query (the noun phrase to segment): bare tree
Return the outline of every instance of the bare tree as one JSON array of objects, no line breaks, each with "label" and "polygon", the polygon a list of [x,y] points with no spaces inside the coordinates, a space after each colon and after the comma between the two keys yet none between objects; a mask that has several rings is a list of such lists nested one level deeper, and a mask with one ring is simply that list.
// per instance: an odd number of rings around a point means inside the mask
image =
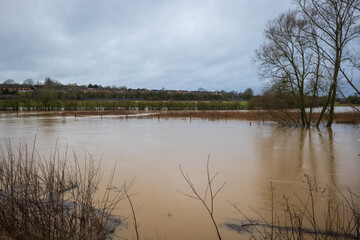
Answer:
[{"label": "bare tree", "polygon": [[27,78],[29,79],[24,80],[23,84],[30,85],[34,85],[35,83],[33,79]]},{"label": "bare tree", "polygon": [[3,84],[10,84],[8,85],[12,84],[16,84],[15,80],[11,79],[8,79],[4,81]]},{"label": "bare tree", "polygon": [[[295,0],[298,6],[300,11],[306,20],[310,22],[317,30],[311,32],[304,30],[309,35],[316,34],[316,38],[319,42],[319,52],[324,60],[325,65],[329,73],[331,82],[328,90],[327,99],[324,104],[318,120],[317,125],[319,124],[329,104],[330,104],[329,115],[327,127],[332,127],[335,101],[339,85],[339,80],[342,74],[346,73],[342,71],[342,65],[347,61],[351,61],[351,56],[346,53],[346,48],[350,47],[353,40],[360,37],[360,13],[359,8],[360,4],[360,0]],[[350,83],[349,79],[346,80]]]},{"label": "bare tree", "polygon": [[[263,77],[270,79],[270,90],[280,90],[284,93],[290,93],[296,103],[294,107],[298,109],[302,126],[310,126],[313,120],[313,109],[315,100],[320,96],[326,97],[322,103],[322,109],[316,121],[316,127],[320,124],[326,110],[329,109],[329,115],[326,127],[331,127],[333,122],[335,101],[338,93],[343,94],[339,84],[340,79],[345,79],[349,86],[359,94],[358,84],[351,78],[344,68],[347,63],[353,65],[353,69],[359,66],[356,62],[354,55],[351,51],[353,41],[360,38],[360,0],[295,0],[296,6],[295,10],[281,15],[276,19],[270,22],[265,31],[266,40],[256,53],[257,60],[260,64],[260,71]],[[304,110],[309,107],[309,111]]]},{"label": "bare tree", "polygon": [[[270,22],[265,30],[265,35],[266,41],[256,52],[256,59],[259,64],[261,75],[265,78],[270,79],[269,88],[278,92],[280,91],[284,94],[290,94],[296,103],[296,106],[300,113],[301,123],[302,126],[310,126],[312,119],[312,110],[315,98],[318,94],[319,86],[321,78],[321,64],[319,51],[315,51],[317,43],[315,37],[309,38],[306,32],[313,32],[312,27],[307,20],[303,18],[295,11],[291,11],[282,14],[276,19]],[[310,107],[310,112],[306,112],[306,107]]]}]

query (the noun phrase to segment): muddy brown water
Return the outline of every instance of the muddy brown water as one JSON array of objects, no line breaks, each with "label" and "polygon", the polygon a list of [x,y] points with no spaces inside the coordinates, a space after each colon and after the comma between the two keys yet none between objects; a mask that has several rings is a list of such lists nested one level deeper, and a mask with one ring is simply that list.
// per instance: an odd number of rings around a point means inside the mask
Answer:
[{"label": "muddy brown water", "polygon": [[[81,156],[86,150],[101,162],[101,167],[104,172],[104,179],[108,176],[112,167],[116,164],[116,174],[113,187],[121,187],[124,181],[135,178],[135,182],[131,190],[133,203],[135,206],[141,239],[216,239],[216,235],[205,210],[199,201],[186,197],[182,193],[191,193],[180,172],[179,165],[188,173],[195,186],[203,193],[206,185],[206,161],[210,154],[210,172],[218,174],[214,182],[214,188],[226,184],[215,200],[215,216],[220,226],[220,231],[224,239],[248,239],[249,235],[237,233],[226,228],[224,223],[234,223],[244,219],[227,201],[236,203],[238,207],[252,219],[259,219],[251,207],[265,214],[269,213],[270,194],[268,190],[271,181],[276,188],[275,196],[280,199],[283,194],[290,195],[294,192],[302,193],[305,187],[304,174],[316,177],[318,183],[323,186],[336,184],[342,188],[349,186],[356,193],[360,193],[360,129],[347,125],[334,125],[331,131],[325,129],[315,130],[281,128],[270,124],[263,125],[246,121],[216,121],[180,119],[165,120],[151,119],[127,119],[109,116],[101,118],[97,117],[5,117],[0,118],[0,144],[4,143],[4,136],[16,143],[23,139],[30,143],[36,137],[37,150],[46,156],[52,150],[57,142],[61,149],[67,146]],[[131,220],[127,220],[125,225],[116,231],[114,239],[136,239]],[[125,201],[120,203],[115,213],[123,217],[130,216],[129,204]],[[106,187],[103,182],[100,187]]]}]

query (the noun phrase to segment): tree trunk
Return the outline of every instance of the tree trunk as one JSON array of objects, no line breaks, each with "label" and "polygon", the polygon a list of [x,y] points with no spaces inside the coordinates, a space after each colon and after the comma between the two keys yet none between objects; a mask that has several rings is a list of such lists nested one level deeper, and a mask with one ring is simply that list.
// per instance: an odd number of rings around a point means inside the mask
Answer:
[{"label": "tree trunk", "polygon": [[338,47],[336,55],[336,59],[334,71],[333,78],[333,90],[331,96],[330,108],[329,117],[326,127],[331,127],[332,123],[333,123],[334,109],[335,102],[336,98],[337,86],[338,75],[340,67],[340,60],[341,56],[340,54],[340,50]]},{"label": "tree trunk", "polygon": [[332,83],[328,94],[327,99],[321,111],[316,123],[316,127],[319,127],[320,124],[324,114],[328,106],[330,100],[331,94],[333,90],[334,84]]},{"label": "tree trunk", "polygon": [[334,108],[335,101],[336,97],[336,83],[334,83],[335,88],[334,86],[331,96],[330,106],[329,115],[328,121],[326,127],[331,127],[333,122]]}]

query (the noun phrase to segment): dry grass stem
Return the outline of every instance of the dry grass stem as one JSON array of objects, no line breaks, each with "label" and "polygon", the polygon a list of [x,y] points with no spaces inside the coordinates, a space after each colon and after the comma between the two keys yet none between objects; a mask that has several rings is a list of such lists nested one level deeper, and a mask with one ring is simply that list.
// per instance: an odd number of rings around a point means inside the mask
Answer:
[{"label": "dry grass stem", "polygon": [[218,239],[220,240],[222,239],[214,215],[214,201],[216,197],[223,187],[225,186],[226,182],[223,183],[217,190],[213,189],[213,182],[215,178],[217,175],[217,173],[211,176],[209,167],[210,155],[208,156],[207,165],[207,186],[203,198],[200,194],[192,182],[188,173],[189,172],[184,172],[181,165],[180,166],[180,170],[183,177],[186,181],[192,192],[192,196],[191,194],[181,193],[184,195],[190,198],[192,198],[200,201],[207,211],[212,221],[214,227],[216,231]]}]

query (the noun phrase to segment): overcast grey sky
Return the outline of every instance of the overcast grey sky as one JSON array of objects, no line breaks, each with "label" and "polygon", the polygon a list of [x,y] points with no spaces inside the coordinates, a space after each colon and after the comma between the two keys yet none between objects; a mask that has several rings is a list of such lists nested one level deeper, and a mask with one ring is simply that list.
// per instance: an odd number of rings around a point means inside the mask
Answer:
[{"label": "overcast grey sky", "polygon": [[47,76],[64,83],[113,85],[134,88],[158,89],[163,87],[167,89],[195,89],[202,87],[208,90],[230,90],[242,91],[249,87],[259,91],[262,85],[252,60],[255,50],[263,40],[263,30],[267,22],[291,7],[291,0],[34,0],[30,1],[18,0],[0,0],[0,83],[9,78],[21,82],[28,78],[43,81]]}]

